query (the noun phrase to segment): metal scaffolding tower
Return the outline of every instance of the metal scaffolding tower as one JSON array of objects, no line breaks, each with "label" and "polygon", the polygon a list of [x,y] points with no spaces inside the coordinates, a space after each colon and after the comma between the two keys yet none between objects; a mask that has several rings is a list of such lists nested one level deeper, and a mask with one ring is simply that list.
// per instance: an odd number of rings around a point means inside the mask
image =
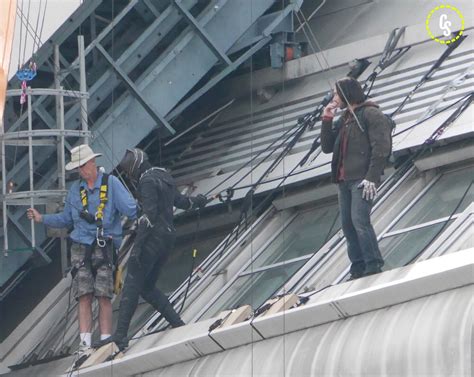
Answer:
[{"label": "metal scaffolding tower", "polygon": [[[88,130],[87,116],[82,117],[82,128],[78,130],[71,130],[65,129],[64,118],[64,99],[68,98],[80,103],[82,111],[87,115],[87,101],[89,97],[86,86],[84,50],[84,36],[78,36],[78,51],[80,86],[80,91],[65,90],[61,84],[61,73],[59,46],[55,44],[54,51],[54,74],[55,88],[41,89],[28,87],[25,91],[17,89],[7,91],[7,97],[18,97],[25,93],[27,97],[26,120],[27,126],[26,130],[21,130],[21,126],[16,130],[6,130],[0,134],[2,157],[2,188],[3,236],[3,256],[8,257],[10,253],[25,252],[31,254],[37,252],[48,264],[51,260],[36,239],[35,223],[32,219],[29,226],[30,233],[23,233],[25,247],[19,248],[17,242],[15,248],[10,248],[9,237],[9,226],[25,227],[27,223],[25,216],[25,207],[33,207],[44,206],[52,204],[61,205],[66,195],[65,158],[65,147],[67,139],[88,141],[90,134]],[[40,148],[51,148],[55,148],[57,152],[57,168],[53,167],[52,171],[56,177],[52,180],[57,183],[45,189],[40,189],[36,186],[35,175],[36,150]],[[55,96],[56,128],[44,128],[42,122],[33,122],[33,104],[39,96]],[[15,181],[7,179],[8,175],[7,163],[9,159],[14,159],[18,148],[27,148],[28,168],[28,183],[15,190]],[[66,267],[66,245],[64,235],[61,239],[62,251],[62,263],[64,270]],[[12,147],[14,151],[14,157],[6,154],[6,146]],[[12,161],[14,166],[16,161]]]}]

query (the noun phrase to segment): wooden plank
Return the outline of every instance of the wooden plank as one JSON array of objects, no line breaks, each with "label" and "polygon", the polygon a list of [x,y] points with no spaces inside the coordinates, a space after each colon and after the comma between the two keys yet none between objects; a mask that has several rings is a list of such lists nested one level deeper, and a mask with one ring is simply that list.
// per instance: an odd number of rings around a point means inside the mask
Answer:
[{"label": "wooden plank", "polygon": [[249,318],[252,312],[252,307],[249,305],[245,305],[243,306],[233,310],[225,319],[219,327],[220,328],[230,326],[234,324],[239,323]]},{"label": "wooden plank", "polygon": [[266,312],[262,314],[262,316],[266,316],[270,315],[287,310],[297,303],[299,299],[297,295],[295,294],[289,294],[282,297],[279,297],[277,301],[273,303],[271,307]]},{"label": "wooden plank", "polygon": [[91,355],[81,366],[81,368],[85,368],[94,365],[99,364],[105,361],[109,357],[119,352],[118,348],[114,342],[105,345],[98,349],[94,352]]}]

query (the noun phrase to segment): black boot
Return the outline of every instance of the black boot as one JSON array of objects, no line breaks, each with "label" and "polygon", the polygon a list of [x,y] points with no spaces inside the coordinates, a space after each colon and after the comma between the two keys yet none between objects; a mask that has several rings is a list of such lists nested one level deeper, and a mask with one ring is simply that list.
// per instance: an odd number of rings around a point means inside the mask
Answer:
[{"label": "black boot", "polygon": [[173,328],[174,328],[186,325],[185,324],[182,320],[178,313],[174,310],[173,306],[169,303],[161,313],[164,318],[168,321]]},{"label": "black boot", "polygon": [[176,312],[166,296],[160,290],[156,288],[150,291],[146,291],[142,293],[142,297],[149,303],[169,322],[172,327],[179,327],[185,325],[178,313]]}]

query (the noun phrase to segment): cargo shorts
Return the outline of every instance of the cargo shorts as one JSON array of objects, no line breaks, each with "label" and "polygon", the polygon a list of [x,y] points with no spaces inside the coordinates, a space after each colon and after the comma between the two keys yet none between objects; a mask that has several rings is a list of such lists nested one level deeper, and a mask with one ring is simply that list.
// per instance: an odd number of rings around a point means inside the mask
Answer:
[{"label": "cargo shorts", "polygon": [[[93,293],[95,297],[105,297],[112,298],[113,294],[113,273],[110,263],[100,265],[104,258],[103,252],[100,248],[96,246],[92,254],[90,264],[87,263],[78,269],[73,281],[73,294],[76,299],[84,295]],[[86,245],[73,242],[71,248],[71,267],[79,267],[84,259],[86,251]],[[107,248],[108,261],[112,262],[112,248]],[[91,266],[96,270],[96,274],[95,279]],[[97,268],[98,264],[101,266]]]}]

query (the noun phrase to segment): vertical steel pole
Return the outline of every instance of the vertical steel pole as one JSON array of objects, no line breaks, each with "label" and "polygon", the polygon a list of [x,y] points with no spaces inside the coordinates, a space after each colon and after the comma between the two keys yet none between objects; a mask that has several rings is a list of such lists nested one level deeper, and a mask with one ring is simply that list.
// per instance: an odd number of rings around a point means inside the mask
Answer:
[{"label": "vertical steel pole", "polygon": [[[85,61],[84,44],[84,38],[81,34],[78,37],[79,60],[80,78],[80,92],[87,92],[86,73]],[[88,131],[88,121],[87,102],[87,98],[81,98],[81,122],[83,131]],[[86,135],[84,138],[84,143],[87,144],[89,143],[89,139]]]},{"label": "vertical steel pole", "polygon": [[[60,132],[58,136],[58,147],[57,151],[58,171],[58,185],[60,190],[66,190],[65,177],[65,137],[64,132]],[[64,131],[65,127],[64,122],[64,97],[58,94],[56,97],[56,124],[59,131]],[[54,71],[55,75],[55,89],[62,89],[60,77],[60,67],[59,46],[55,45],[54,51],[55,69]],[[67,243],[65,237],[61,235],[60,239],[61,257],[61,266],[63,274],[65,274],[68,266],[67,259]]]},{"label": "vertical steel pole", "polygon": [[[65,190],[65,140],[64,131],[65,127],[64,122],[64,97],[58,94],[56,97],[56,122],[58,130],[60,131],[58,137],[58,148],[57,152],[58,162],[58,182],[60,190]],[[55,59],[55,86],[57,90],[63,89],[60,83],[60,74],[59,51],[59,47],[57,44],[54,51]]]},{"label": "vertical steel pole", "polygon": [[[29,167],[30,189],[30,207],[33,208],[34,204],[33,194],[34,190],[33,165],[33,157],[32,124],[32,102],[31,87],[28,87],[27,101],[28,105],[28,129],[29,133],[28,140],[28,147]],[[30,220],[31,228],[31,245],[34,250],[35,247],[35,228],[34,219]]]},{"label": "vertical steel pole", "polygon": [[6,183],[7,174],[6,171],[6,163],[5,142],[3,130],[1,135],[2,137],[1,145],[2,163],[2,187],[3,201],[2,205],[3,215],[3,227],[4,249],[4,256],[8,256],[8,237],[7,226],[8,222],[7,209],[7,201],[6,194],[7,196]]}]

